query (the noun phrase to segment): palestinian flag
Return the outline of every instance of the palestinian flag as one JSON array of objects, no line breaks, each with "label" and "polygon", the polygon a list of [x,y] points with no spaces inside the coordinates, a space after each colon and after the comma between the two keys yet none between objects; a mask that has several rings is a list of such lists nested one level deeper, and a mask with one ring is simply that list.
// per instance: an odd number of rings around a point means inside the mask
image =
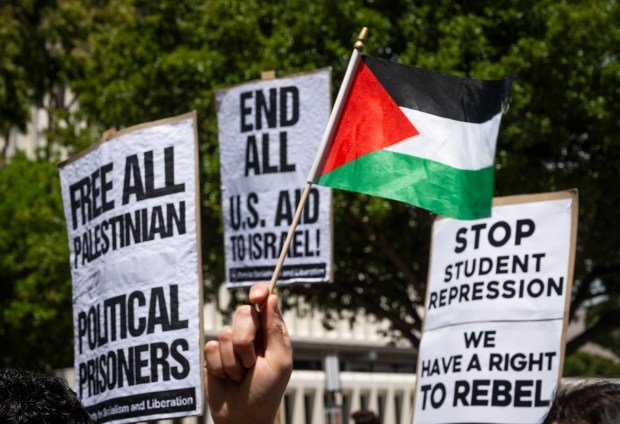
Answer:
[{"label": "palestinian flag", "polygon": [[367,56],[360,55],[352,74],[331,134],[331,141],[325,143],[325,151],[318,157],[310,177],[311,181],[320,185],[393,199],[416,205],[442,215],[458,219],[476,219],[490,216],[494,182],[494,157],[503,104],[509,90],[511,79],[487,81],[456,77]]}]

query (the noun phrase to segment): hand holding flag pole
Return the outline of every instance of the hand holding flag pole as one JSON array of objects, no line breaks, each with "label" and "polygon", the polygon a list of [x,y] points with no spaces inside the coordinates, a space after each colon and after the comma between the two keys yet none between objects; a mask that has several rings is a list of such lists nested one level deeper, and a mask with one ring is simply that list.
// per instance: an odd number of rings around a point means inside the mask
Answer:
[{"label": "hand holding flag pole", "polygon": [[353,52],[331,114],[320,146],[303,192],[298,205],[292,222],[273,274],[269,286],[269,292],[272,293],[282,268],[284,260],[288,251],[296,228],[298,224],[304,207],[314,180],[315,180],[324,160],[325,152],[333,136],[335,128],[341,114],[343,103],[353,80],[353,74],[360,57],[360,53],[364,47],[364,43],[368,34],[368,27],[363,27],[359,34],[355,43]]}]

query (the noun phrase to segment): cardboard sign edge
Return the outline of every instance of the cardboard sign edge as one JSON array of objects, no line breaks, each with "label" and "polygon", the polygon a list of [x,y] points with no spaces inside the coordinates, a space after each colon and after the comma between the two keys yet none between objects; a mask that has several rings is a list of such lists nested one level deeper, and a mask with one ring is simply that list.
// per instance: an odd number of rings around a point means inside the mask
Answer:
[{"label": "cardboard sign edge", "polygon": [[70,156],[66,159],[58,163],[58,167],[61,169],[70,164],[84,157],[97,149],[105,143],[106,143],[124,135],[148,128],[158,126],[170,124],[193,118],[195,125],[197,121],[197,114],[196,109],[187,113],[154,121],[139,124],[125,128],[114,133],[108,137],[102,139],[88,147]]}]

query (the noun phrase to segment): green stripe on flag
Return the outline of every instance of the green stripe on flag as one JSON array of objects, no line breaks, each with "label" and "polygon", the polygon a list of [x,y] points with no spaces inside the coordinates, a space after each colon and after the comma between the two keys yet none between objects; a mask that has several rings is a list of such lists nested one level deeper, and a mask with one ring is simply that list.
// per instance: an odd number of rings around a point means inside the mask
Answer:
[{"label": "green stripe on flag", "polygon": [[316,184],[325,186],[373,195],[409,203],[448,217],[467,220],[489,217],[491,212],[494,176],[492,166],[473,171],[454,168],[437,162],[385,150],[379,150],[363,156],[319,177]]}]

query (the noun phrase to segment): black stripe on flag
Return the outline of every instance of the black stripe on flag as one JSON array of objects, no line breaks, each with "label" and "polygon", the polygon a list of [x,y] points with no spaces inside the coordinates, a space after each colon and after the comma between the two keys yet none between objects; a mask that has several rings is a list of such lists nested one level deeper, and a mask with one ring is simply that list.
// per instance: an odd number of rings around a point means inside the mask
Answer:
[{"label": "black stripe on flag", "polygon": [[501,111],[503,101],[507,96],[511,84],[512,78],[497,80],[479,80],[459,77],[405,65],[390,61],[363,55],[362,59],[389,94],[399,106],[463,122],[478,123],[486,122]]}]

